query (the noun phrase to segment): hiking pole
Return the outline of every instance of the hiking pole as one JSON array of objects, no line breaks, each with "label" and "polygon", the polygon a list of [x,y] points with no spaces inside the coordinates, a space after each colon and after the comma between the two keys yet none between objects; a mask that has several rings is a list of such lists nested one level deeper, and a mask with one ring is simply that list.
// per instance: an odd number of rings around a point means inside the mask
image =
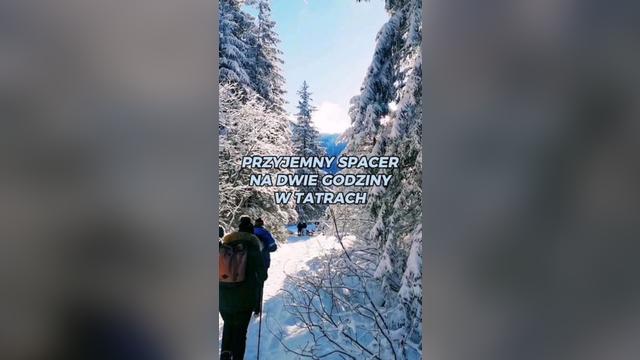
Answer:
[{"label": "hiking pole", "polygon": [[260,294],[260,304],[259,323],[258,341],[257,352],[257,360],[261,359],[260,358],[260,350],[261,330],[262,313],[263,309],[263,287],[261,287]]}]

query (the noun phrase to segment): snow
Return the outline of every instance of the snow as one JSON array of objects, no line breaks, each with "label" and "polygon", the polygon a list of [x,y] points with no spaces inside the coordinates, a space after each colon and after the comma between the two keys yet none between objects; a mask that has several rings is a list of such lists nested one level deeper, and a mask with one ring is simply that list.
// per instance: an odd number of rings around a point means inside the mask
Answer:
[{"label": "snow", "polygon": [[[298,359],[299,357],[291,352],[287,352],[275,335],[281,336],[289,348],[294,349],[312,341],[306,329],[300,327],[295,319],[283,307],[283,294],[281,290],[287,286],[286,281],[287,275],[292,275],[304,270],[309,270],[309,263],[316,258],[326,253],[330,250],[341,248],[335,237],[326,236],[319,234],[312,236],[297,236],[297,230],[296,225],[289,225],[287,229],[291,235],[287,243],[278,245],[278,250],[271,254],[271,266],[268,273],[268,278],[265,283],[260,352],[260,358],[265,359]],[[246,359],[255,359],[257,354],[257,343],[259,323],[257,318],[253,318],[249,326],[245,356]],[[221,341],[223,320],[219,316],[220,332],[219,331]],[[315,230],[315,224],[308,224],[307,230]],[[344,239],[348,241],[352,239]]]},{"label": "snow", "polygon": [[[307,262],[316,257],[323,254],[328,250],[339,246],[338,242],[332,237],[326,237],[321,235],[313,236],[297,236],[297,230],[295,224],[287,227],[288,231],[295,234],[288,238],[288,242],[284,244],[279,244],[278,250],[271,254],[271,266],[268,273],[269,277],[265,283],[264,292],[264,298],[265,302],[269,299],[277,295],[278,291],[283,287],[285,280],[287,274],[294,274],[303,270],[308,270]],[[311,231],[315,230],[315,224],[308,224],[307,229]]]}]

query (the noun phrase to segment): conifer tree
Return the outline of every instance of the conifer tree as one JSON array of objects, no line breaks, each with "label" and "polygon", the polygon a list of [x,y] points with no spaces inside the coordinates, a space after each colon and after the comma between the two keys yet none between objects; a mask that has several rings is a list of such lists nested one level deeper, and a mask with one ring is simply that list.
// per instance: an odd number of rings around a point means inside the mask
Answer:
[{"label": "conifer tree", "polygon": [[403,328],[403,342],[420,344],[420,326],[422,314],[419,308],[422,300],[421,274],[419,270],[422,264],[421,244],[422,162],[422,82],[421,53],[422,5],[420,0],[386,0],[386,7],[391,17],[378,34],[374,55],[359,95],[352,99],[350,111],[352,125],[346,136],[349,141],[346,155],[376,155],[399,156],[401,168],[384,170],[370,169],[359,171],[370,173],[389,173],[394,176],[386,188],[373,188],[369,193],[368,206],[357,208],[352,206],[342,213],[350,213],[353,218],[369,218],[373,223],[364,235],[364,241],[381,249],[377,262],[375,276],[381,283],[389,313],[402,309],[404,320],[395,322],[394,330]]},{"label": "conifer tree", "polygon": [[[319,133],[312,121],[312,114],[315,109],[312,103],[311,93],[308,84],[304,81],[301,88],[297,93],[300,97],[297,107],[298,111],[296,114],[297,123],[294,124],[292,134],[293,148],[295,155],[304,157],[321,156],[325,156],[326,152],[319,139]],[[323,216],[327,206],[314,204],[297,204],[296,208],[300,221],[313,221],[317,220]],[[326,192],[323,186],[319,185],[311,187],[310,186],[298,188],[298,191],[307,193],[314,192]],[[297,174],[318,174],[320,177],[325,172],[320,169],[313,168],[311,169],[302,168],[297,170]]]},{"label": "conifer tree", "polygon": [[[278,239],[286,239],[284,225],[296,219],[293,204],[275,204],[274,192],[294,189],[263,186],[250,186],[251,175],[272,175],[272,171],[264,169],[241,169],[242,156],[267,155],[290,155],[292,151],[291,132],[288,120],[282,108],[284,101],[282,95],[283,79],[276,64],[280,62],[277,37],[273,29],[275,24],[270,18],[269,4],[264,0],[255,1],[243,0],[219,0],[220,36],[219,48],[220,62],[219,138],[220,142],[219,154],[220,164],[220,222],[228,228],[235,228],[241,215],[248,215],[253,218],[262,217]],[[245,11],[242,6],[259,6],[258,21]],[[287,169],[281,169],[280,173],[293,173]]]},{"label": "conifer tree", "polygon": [[255,32],[252,17],[241,9],[241,2],[238,0],[219,0],[219,79],[220,83],[232,82],[245,88],[252,88],[252,76],[254,72],[253,60],[250,56],[252,49],[252,44],[255,44]]},{"label": "conifer tree", "polygon": [[280,41],[275,30],[276,23],[272,20],[270,4],[268,0],[259,0],[257,4],[258,8],[256,45],[255,52],[255,67],[256,71],[254,83],[254,88],[259,95],[265,100],[269,108],[281,113],[285,113],[284,106],[285,102],[284,97],[285,92],[284,88],[285,80],[282,74],[281,66],[284,62],[281,58],[282,52],[278,47]]}]

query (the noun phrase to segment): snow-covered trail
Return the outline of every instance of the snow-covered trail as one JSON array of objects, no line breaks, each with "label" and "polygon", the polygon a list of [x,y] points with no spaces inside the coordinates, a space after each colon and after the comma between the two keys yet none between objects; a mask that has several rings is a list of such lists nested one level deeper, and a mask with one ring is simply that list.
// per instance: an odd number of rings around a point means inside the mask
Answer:
[{"label": "snow-covered trail", "polygon": [[[335,238],[321,235],[311,236],[300,236],[294,235],[289,237],[287,243],[278,245],[278,250],[271,254],[271,264],[268,274],[268,278],[264,286],[262,325],[260,348],[260,359],[298,359],[299,357],[294,354],[287,352],[273,333],[278,333],[282,330],[285,334],[285,339],[288,346],[294,348],[305,343],[309,340],[305,333],[300,331],[296,325],[296,320],[284,309],[283,300],[283,295],[280,291],[285,285],[285,279],[288,274],[294,274],[302,270],[308,270],[308,262],[332,249],[340,246]],[[252,318],[247,335],[247,343],[245,359],[256,359],[259,323],[257,318]],[[222,333],[222,318],[219,316],[220,326],[220,337]],[[295,231],[295,226],[290,226],[289,229]]]}]

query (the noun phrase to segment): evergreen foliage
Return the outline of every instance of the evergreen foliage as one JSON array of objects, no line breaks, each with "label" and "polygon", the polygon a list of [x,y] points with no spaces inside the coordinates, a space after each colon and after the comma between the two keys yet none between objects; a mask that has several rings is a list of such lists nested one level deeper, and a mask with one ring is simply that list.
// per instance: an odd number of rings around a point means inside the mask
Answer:
[{"label": "evergreen foliage", "polygon": [[[308,84],[304,81],[301,88],[298,92],[300,98],[297,106],[298,112],[295,114],[297,121],[292,127],[292,137],[294,154],[298,156],[309,157],[326,155],[326,151],[321,142],[320,135],[312,121],[312,114],[315,109],[312,103],[311,93]],[[300,221],[306,222],[319,220],[324,214],[327,206],[314,204],[297,204],[296,208]],[[298,192],[325,192],[326,190],[322,185],[316,186],[307,186],[298,188]],[[325,173],[323,170],[314,168],[310,169],[302,168],[296,171],[297,174],[316,174],[321,176]]]}]

